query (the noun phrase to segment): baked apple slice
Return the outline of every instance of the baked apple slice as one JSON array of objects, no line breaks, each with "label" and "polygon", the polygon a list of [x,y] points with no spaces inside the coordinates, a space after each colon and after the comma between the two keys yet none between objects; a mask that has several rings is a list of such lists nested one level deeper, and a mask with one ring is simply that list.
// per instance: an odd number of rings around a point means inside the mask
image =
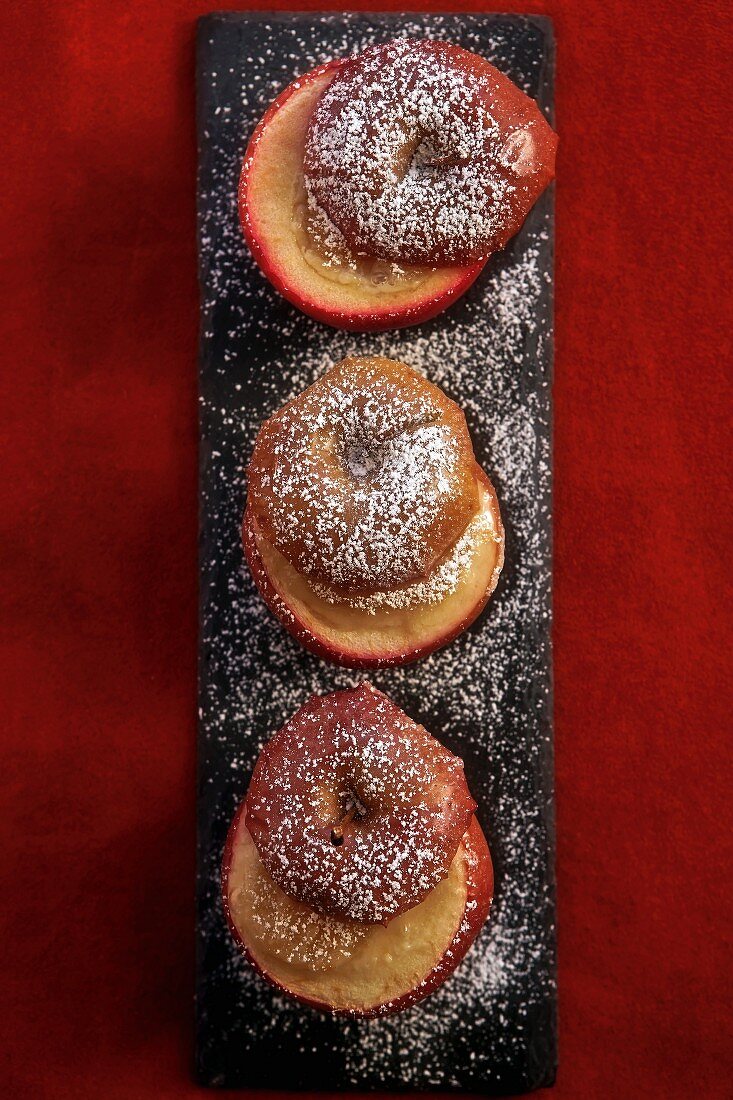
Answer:
[{"label": "baked apple slice", "polygon": [[401,593],[403,606],[359,607],[323,597],[262,534],[250,506],[246,507],[243,524],[243,541],[246,559],[257,586],[268,607],[290,633],[312,653],[346,667],[368,669],[413,662],[450,643],[478,617],[496,587],[504,558],[504,534],[495,490],[485,473],[476,465],[480,509],[443,563],[444,570],[455,570],[457,578],[451,593],[434,602],[421,600],[420,585],[408,586]]},{"label": "baked apple slice", "polygon": [[447,979],[464,957],[488,916],[493,890],[493,872],[488,846],[477,819],[473,817],[446,876],[418,905],[384,925],[360,923],[328,916],[289,896],[275,882],[262,863],[247,826],[246,806],[243,802],[230,828],[223,861],[222,888],[225,914],[233,936],[255,969],[281,992],[309,1006],[341,1016],[370,1017],[398,1012],[426,997]]},{"label": "baked apple slice", "polygon": [[466,783],[463,762],[369,682],[363,682],[355,688],[312,696],[263,747],[253,772],[247,796],[247,826],[264,866],[287,895],[325,914],[362,923],[385,924],[419,904],[444,879],[477,807]]},{"label": "baked apple slice", "polygon": [[253,257],[275,288],[292,304],[315,319],[335,327],[364,331],[401,327],[422,322],[436,316],[471,286],[485,265],[486,258],[460,266],[395,265],[376,258],[357,256],[344,247],[338,262],[318,250],[319,227],[309,216],[303,173],[303,159],[308,126],[317,102],[343,62],[337,59],[293,81],[270,106],[256,128],[247,148],[240,179],[238,201],[242,228]]}]

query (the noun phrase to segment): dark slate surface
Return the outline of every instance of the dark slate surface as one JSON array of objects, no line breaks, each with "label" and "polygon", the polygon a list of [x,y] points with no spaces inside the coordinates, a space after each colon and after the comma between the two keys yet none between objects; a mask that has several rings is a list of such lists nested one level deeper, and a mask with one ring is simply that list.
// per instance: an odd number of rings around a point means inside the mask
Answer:
[{"label": "dark slate surface", "polygon": [[[200,21],[198,47],[199,211],[201,306],[201,600],[198,866],[197,1071],[202,1084],[325,1090],[369,1088],[451,1089],[498,1094],[519,1092],[553,1082],[556,1059],[556,1038],[550,620],[551,508],[552,197],[545,194],[508,250],[492,260],[472,291],[449,311],[419,328],[372,336],[335,332],[303,316],[284,302],[257,272],[239,235],[235,196],[240,161],[249,133],[267,105],[291,79],[329,58],[399,34],[441,36],[482,53],[535,97],[551,117],[553,65],[552,27],[544,19],[486,15],[212,15]],[[244,792],[260,745],[311,693],[356,683],[360,675],[334,668],[303,652],[267,614],[243,566],[238,527],[245,499],[244,469],[259,422],[341,356],[355,351],[387,353],[422,368],[466,409],[478,456],[497,486],[507,530],[507,564],[494,599],[474,627],[453,645],[415,666],[371,674],[371,679],[464,759],[494,858],[497,888],[491,918],[454,978],[421,1005],[392,1018],[367,1023],[333,1020],[277,996],[238,956],[225,927],[219,893],[219,865],[228,822]]]}]

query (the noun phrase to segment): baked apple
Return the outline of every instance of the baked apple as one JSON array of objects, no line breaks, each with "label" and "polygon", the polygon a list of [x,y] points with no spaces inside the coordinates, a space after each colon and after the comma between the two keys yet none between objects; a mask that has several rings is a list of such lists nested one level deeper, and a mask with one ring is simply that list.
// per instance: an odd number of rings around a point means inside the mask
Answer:
[{"label": "baked apple", "polygon": [[[343,1015],[372,1016],[400,1011],[434,991],[459,964],[488,916],[493,889],[491,858],[463,778],[462,763],[369,684],[309,701],[264,748],[248,793],[230,828],[223,861],[222,888],[225,913],[234,938],[260,974],[286,994],[316,1008]],[[428,874],[409,835],[419,839],[419,852],[431,856]],[[420,878],[427,887],[416,904],[408,906]],[[461,809],[445,813],[452,795]],[[459,818],[467,825],[455,840]]]},{"label": "baked apple", "polygon": [[352,357],[341,362],[262,425],[249,466],[249,490],[243,525],[243,545],[251,573],[266,603],[282,623],[308,650],[348,667],[380,667],[415,660],[450,642],[478,616],[495,588],[503,562],[504,537],[496,494],[487,476],[476,463],[464,415],[454,402],[409,366],[379,357]]},{"label": "baked apple", "polygon": [[363,330],[399,327],[424,321],[438,314],[471,286],[490,256],[518,230],[537,197],[553,177],[556,137],[533,101],[483,58],[449,44],[427,41],[397,40],[370,48],[355,57],[330,62],[293,82],[272,104],[254,132],[245,155],[239,186],[239,210],[243,231],[256,262],[283,296],[317,320],[339,327]]},{"label": "baked apple", "polygon": [[320,95],[330,83],[341,62],[335,60],[294,81],[278,96],[258,124],[247,147],[240,179],[238,200],[240,219],[245,239],[258,266],[280,294],[305,314],[334,327],[366,332],[415,325],[436,316],[470,287],[485,265],[486,260],[441,268],[413,265],[398,266],[375,257],[355,256],[343,243],[337,254],[328,244],[329,226],[324,230],[309,209],[303,174],[303,159],[308,123]]},{"label": "baked apple", "polygon": [[223,876],[224,907],[231,932],[254,968],[279,991],[310,1006],[339,1015],[366,1017],[396,1013],[423,999],[445,981],[463,959],[487,917],[494,885],[488,846],[478,823],[474,816],[445,879],[417,906],[385,925],[360,925],[322,914],[283,893],[263,866],[247,828],[244,805],[235,819],[228,837]]}]

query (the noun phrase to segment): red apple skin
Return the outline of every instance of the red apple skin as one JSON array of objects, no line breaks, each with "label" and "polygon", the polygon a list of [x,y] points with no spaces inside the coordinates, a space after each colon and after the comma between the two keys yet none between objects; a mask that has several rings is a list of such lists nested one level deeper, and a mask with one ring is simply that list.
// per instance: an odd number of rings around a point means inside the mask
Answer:
[{"label": "red apple skin", "polygon": [[470,861],[468,870],[466,904],[462,921],[449,947],[434,968],[416,988],[406,991],[404,995],[367,1010],[337,1010],[327,1003],[296,995],[276,980],[259,965],[250,953],[233,920],[228,901],[228,879],[238,825],[246,819],[246,798],[240,805],[228,832],[222,863],[221,884],[224,911],[230,933],[248,962],[259,975],[282,994],[311,1008],[342,1018],[366,1019],[396,1014],[414,1005],[432,993],[450,977],[465,956],[488,917],[493,897],[494,884],[493,867],[487,842],[477,818],[473,817],[463,840]]},{"label": "red apple skin", "polygon": [[383,656],[365,655],[335,648],[328,640],[317,637],[309,628],[288,606],[272,582],[258,548],[251,521],[252,517],[248,504],[245,510],[242,529],[243,546],[246,560],[254,581],[263,599],[271,612],[285,628],[303,647],[317,656],[343,667],[362,670],[399,666],[415,662],[448,645],[471,625],[484,609],[495,589],[504,563],[504,531],[499,514],[495,491],[486,474],[477,466],[479,477],[489,489],[494,500],[497,529],[502,539],[499,558],[490,583],[473,609],[448,631],[409,650],[401,652],[391,652]]},{"label": "red apple skin", "polygon": [[260,142],[270,120],[287,101],[301,89],[327,73],[334,72],[343,63],[343,59],[335,59],[311,71],[288,85],[267,110],[255,129],[246,150],[239,181],[238,196],[239,215],[244,237],[257,264],[278,292],[293,305],[316,320],[333,327],[357,331],[375,331],[417,325],[436,316],[467,291],[484,268],[488,257],[457,269],[455,281],[440,294],[427,296],[417,290],[415,302],[395,309],[386,304],[381,308],[371,307],[362,311],[347,313],[327,307],[303,295],[282,271],[265,238],[259,235],[250,205],[248,191],[250,174]]}]

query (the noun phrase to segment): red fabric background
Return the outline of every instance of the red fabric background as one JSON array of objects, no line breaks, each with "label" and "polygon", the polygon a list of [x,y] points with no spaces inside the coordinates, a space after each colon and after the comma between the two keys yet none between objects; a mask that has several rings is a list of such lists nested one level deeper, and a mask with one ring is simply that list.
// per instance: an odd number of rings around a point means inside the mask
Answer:
[{"label": "red fabric background", "polygon": [[[1,62],[11,90],[3,96],[2,297],[4,456],[2,543],[11,570],[3,585],[2,940],[3,944],[1,1092],[12,1097],[126,1098],[194,1096],[190,1073],[192,1039],[195,661],[196,655],[196,386],[197,292],[195,268],[193,70],[194,16],[212,5],[174,0],[34,2],[2,6]],[[556,681],[561,1061],[556,1097],[728,1097],[731,1078],[724,885],[732,822],[724,797],[724,751],[732,720],[726,671],[731,524],[728,437],[730,422],[730,55],[733,39],[725,3],[559,2],[530,6],[554,15],[558,42],[557,114],[561,137],[558,191],[556,446]]]}]

